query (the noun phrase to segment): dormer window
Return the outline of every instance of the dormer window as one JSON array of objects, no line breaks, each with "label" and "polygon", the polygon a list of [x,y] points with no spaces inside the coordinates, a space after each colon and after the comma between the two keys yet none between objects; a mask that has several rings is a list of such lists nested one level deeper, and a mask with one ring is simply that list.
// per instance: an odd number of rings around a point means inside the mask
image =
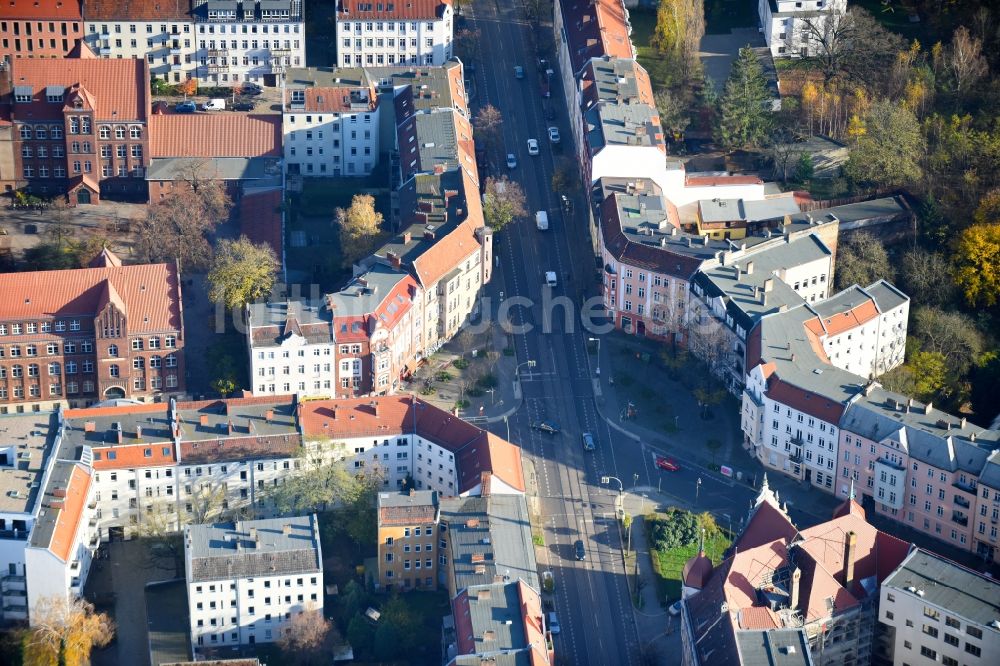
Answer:
[{"label": "dormer window", "polygon": [[31,86],[14,86],[14,99],[16,103],[30,103],[32,100],[32,90]]},{"label": "dormer window", "polygon": [[46,101],[50,103],[63,103],[64,99],[64,88],[57,86],[48,86],[46,89]]},{"label": "dormer window", "polygon": [[82,101],[79,97],[73,100],[73,107],[76,109],[82,109],[83,107],[83,103]]}]

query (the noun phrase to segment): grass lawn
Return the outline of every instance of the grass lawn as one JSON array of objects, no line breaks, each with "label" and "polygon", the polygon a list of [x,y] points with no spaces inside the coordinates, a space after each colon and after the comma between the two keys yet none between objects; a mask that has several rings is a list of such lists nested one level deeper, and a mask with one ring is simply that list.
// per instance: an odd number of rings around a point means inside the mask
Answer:
[{"label": "grass lawn", "polygon": [[728,34],[732,28],[752,28],[757,26],[759,21],[757,14],[757,3],[746,0],[706,0],[705,5],[706,34]]},{"label": "grass lawn", "polygon": [[668,62],[650,43],[653,36],[656,20],[656,10],[636,8],[630,11],[630,20],[633,30],[631,39],[636,49],[638,61],[649,73],[654,91],[667,85],[670,79]]},{"label": "grass lawn", "polygon": [[[658,596],[659,600],[669,599],[671,603],[681,597],[681,577],[684,565],[691,558],[697,555],[700,546],[696,543],[688,546],[684,546],[665,551],[651,549],[651,556],[653,560],[653,568],[657,575]],[[723,552],[730,546],[731,541],[725,533],[721,532],[705,539],[706,555],[712,560],[713,564],[717,564],[721,561]],[[647,539],[651,538],[649,532],[650,523],[643,521],[647,529]]]}]

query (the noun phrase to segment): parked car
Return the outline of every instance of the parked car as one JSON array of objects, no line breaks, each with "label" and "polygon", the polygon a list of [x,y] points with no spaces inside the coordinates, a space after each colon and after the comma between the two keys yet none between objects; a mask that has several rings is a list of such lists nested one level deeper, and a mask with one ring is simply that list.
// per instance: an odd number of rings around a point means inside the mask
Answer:
[{"label": "parked car", "polygon": [[159,101],[155,101],[152,105],[152,113],[157,114],[165,114],[169,109],[169,104],[166,102],[161,100]]},{"label": "parked car", "polygon": [[540,422],[536,422],[531,425],[532,429],[553,435],[561,432],[560,426],[554,422],[550,421],[542,421]]},{"label": "parked car", "polygon": [[539,155],[539,145],[537,139],[528,139],[527,143],[528,147],[528,155],[535,156]]},{"label": "parked car", "polygon": [[514,153],[507,153],[506,160],[507,167],[510,169],[513,169],[517,167],[517,161],[516,157]]},{"label": "parked car", "polygon": [[586,558],[586,552],[583,540],[577,540],[574,545],[575,556],[578,561],[584,561]]},{"label": "parked car", "polygon": [[253,111],[256,105],[253,101],[247,100],[241,100],[236,102],[232,105],[232,109],[236,111]]},{"label": "parked car", "polygon": [[548,628],[549,632],[553,635],[558,635],[560,632],[560,625],[559,625],[556,612],[549,612],[548,617]]},{"label": "parked car", "polygon": [[196,104],[192,101],[186,101],[176,104],[174,110],[177,113],[192,113],[196,112],[197,108]]},{"label": "parked car", "polygon": [[669,608],[669,613],[674,616],[676,616],[680,614],[682,606],[682,601],[678,600],[672,604]]},{"label": "parked car", "polygon": [[520,79],[524,79],[524,68],[519,65],[514,67],[515,78]]},{"label": "parked car", "polygon": [[667,471],[675,472],[680,470],[680,466],[671,458],[657,455],[655,459],[655,464],[659,469]]},{"label": "parked car", "polygon": [[558,128],[553,126],[548,128],[548,134],[550,142],[554,144],[558,144],[561,139],[560,134]]},{"label": "parked car", "polygon": [[245,82],[240,85],[240,91],[245,95],[255,96],[263,93],[263,88],[257,84],[252,82]]},{"label": "parked car", "polygon": [[201,106],[204,111],[221,111],[226,109],[226,100],[223,98],[213,98],[208,101]]},{"label": "parked car", "polygon": [[582,435],[583,449],[586,451],[593,451],[596,449],[596,445],[594,437],[591,432],[584,432]]}]

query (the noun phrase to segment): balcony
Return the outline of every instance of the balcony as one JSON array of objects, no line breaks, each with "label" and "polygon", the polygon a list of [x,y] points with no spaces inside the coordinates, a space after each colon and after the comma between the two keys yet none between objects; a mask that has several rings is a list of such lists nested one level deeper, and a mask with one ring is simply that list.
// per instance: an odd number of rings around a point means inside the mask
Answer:
[{"label": "balcony", "polygon": [[210,73],[229,73],[229,65],[225,64],[219,65],[208,65],[206,70]]},{"label": "balcony", "polygon": [[207,56],[210,58],[215,58],[228,57],[228,50],[224,49],[209,49],[207,52]]},{"label": "balcony", "polygon": [[900,463],[895,462],[885,457],[881,457],[876,461],[880,464],[895,470],[898,471],[905,471],[905,467]]},{"label": "balcony", "polygon": [[951,522],[955,523],[964,527],[968,525],[968,517],[958,511],[954,511],[951,517]]},{"label": "balcony", "polygon": [[964,497],[955,494],[954,499],[954,503],[958,506],[966,509],[970,509],[970,501]]},{"label": "balcony", "polygon": [[174,56],[178,56],[182,54],[182,49],[179,47],[170,47],[168,53],[169,51],[169,55]]},{"label": "balcony", "polygon": [[968,493],[975,494],[977,490],[977,486],[975,484],[967,482],[964,483],[960,481],[956,480],[952,485],[957,489]]},{"label": "balcony", "polygon": [[184,67],[185,66],[181,63],[171,63],[169,67],[169,71],[176,72],[183,71]]},{"label": "balcony", "polygon": [[800,464],[803,462],[803,458],[801,452],[793,454],[789,456],[789,461],[796,464]]},{"label": "balcony", "polygon": [[98,54],[103,57],[108,57],[111,55],[112,51],[110,47],[103,46],[98,49]]},{"label": "balcony", "polygon": [[0,539],[19,540],[27,540],[29,534],[27,530],[8,530],[0,530]]}]

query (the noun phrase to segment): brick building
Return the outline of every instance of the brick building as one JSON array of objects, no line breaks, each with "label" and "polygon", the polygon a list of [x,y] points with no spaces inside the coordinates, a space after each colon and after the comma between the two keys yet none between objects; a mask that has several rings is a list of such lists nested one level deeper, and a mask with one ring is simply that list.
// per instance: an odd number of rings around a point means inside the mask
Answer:
[{"label": "brick building", "polygon": [[0,308],[0,413],[45,409],[58,405],[83,406],[107,399],[122,398],[151,401],[184,391],[183,335],[180,282],[174,264],[159,264],[123,266],[116,256],[106,249],[87,269],[0,274],[0,293],[6,295]]},{"label": "brick building", "polygon": [[80,45],[78,58],[37,60],[19,59],[11,63],[9,71],[10,117],[14,125],[14,150],[18,174],[33,193],[44,196],[66,194],[71,205],[97,203],[102,197],[145,200],[147,189],[144,179],[148,156],[148,118],[150,111],[150,87],[148,66],[144,60],[96,60],[88,47]]},{"label": "brick building", "polygon": [[83,35],[83,20],[79,0],[8,0],[0,10],[0,57],[21,58],[65,58]]}]

